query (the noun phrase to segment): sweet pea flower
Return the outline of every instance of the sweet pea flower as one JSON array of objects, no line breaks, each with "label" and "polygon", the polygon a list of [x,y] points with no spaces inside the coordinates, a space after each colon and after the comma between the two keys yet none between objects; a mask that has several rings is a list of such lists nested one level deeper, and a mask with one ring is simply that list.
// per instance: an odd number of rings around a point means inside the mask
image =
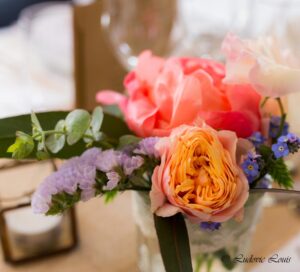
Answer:
[{"label": "sweet pea flower", "polygon": [[285,50],[281,49],[277,40],[272,37],[262,38],[255,40],[242,40],[233,34],[229,33],[224,40],[222,46],[222,50],[226,57],[226,76],[224,80],[225,83],[234,84],[251,84],[257,92],[263,96],[273,97],[274,98],[283,96],[300,90],[300,68],[296,62],[296,58],[294,58]]},{"label": "sweet pea flower", "polygon": [[248,198],[249,185],[246,176],[238,165],[241,158],[250,147],[248,141],[241,139],[239,140],[234,132],[228,131],[217,131],[205,125],[201,127],[195,127],[183,125],[176,129],[171,133],[170,137],[161,139],[156,146],[161,156],[161,164],[155,168],[152,178],[152,188],[150,194],[152,212],[156,213],[159,216],[168,217],[180,212],[186,215],[193,223],[210,222],[215,222],[220,223],[234,217],[240,220],[243,214],[243,208]]},{"label": "sweet pea flower", "polygon": [[127,96],[111,91],[102,91],[97,94],[97,102],[104,104],[118,104],[124,115],[129,128],[139,136],[143,137],[156,136],[168,136],[173,129],[183,124],[193,125],[203,119],[207,124],[216,129],[222,129],[235,131],[239,137],[247,138],[255,131],[261,131],[261,116],[259,108],[261,96],[257,94],[249,84],[243,85],[229,85],[222,82],[225,75],[224,65],[212,60],[197,58],[173,58],[165,59],[155,56],[149,51],[145,51],[139,57],[137,67],[126,76],[124,83]]}]

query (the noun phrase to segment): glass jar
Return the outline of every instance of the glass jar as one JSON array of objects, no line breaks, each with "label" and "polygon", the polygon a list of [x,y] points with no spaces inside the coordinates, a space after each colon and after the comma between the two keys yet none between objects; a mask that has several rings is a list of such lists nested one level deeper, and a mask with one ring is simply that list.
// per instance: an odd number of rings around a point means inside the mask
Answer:
[{"label": "glass jar", "polygon": [[[207,271],[219,272],[232,271],[244,271],[244,265],[238,262],[234,262],[234,258],[243,255],[247,254],[250,245],[251,237],[262,209],[261,201],[262,199],[262,194],[252,194],[247,201],[242,222],[238,222],[234,220],[230,220],[222,224],[219,230],[211,231],[200,229],[199,224],[193,224],[186,220],[186,225],[188,229],[192,258],[194,272]],[[133,193],[133,207],[135,222],[137,226],[138,236],[138,266],[141,272],[161,272],[165,271],[160,252],[153,221],[153,215],[150,210],[150,200],[147,193],[137,192]]]}]

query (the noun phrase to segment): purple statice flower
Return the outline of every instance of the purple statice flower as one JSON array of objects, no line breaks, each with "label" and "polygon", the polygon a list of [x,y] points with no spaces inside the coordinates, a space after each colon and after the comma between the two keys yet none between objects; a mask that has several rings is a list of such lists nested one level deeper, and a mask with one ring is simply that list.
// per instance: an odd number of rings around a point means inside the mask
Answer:
[{"label": "purple statice flower", "polygon": [[248,138],[253,144],[256,148],[257,148],[264,143],[266,139],[263,136],[260,132],[255,132]]},{"label": "purple statice flower", "polygon": [[272,145],[272,150],[274,154],[277,159],[283,157],[287,156],[289,153],[289,148],[287,144],[288,143],[282,142],[277,142],[277,143]]},{"label": "purple statice flower", "polygon": [[81,198],[83,201],[87,200],[95,195],[95,189],[94,189],[96,174],[96,167],[90,164],[88,159],[85,157],[76,157],[71,159],[61,166],[59,170],[53,173],[44,180],[44,181],[38,188],[33,196],[32,205],[34,212],[39,213],[46,213],[49,209],[51,205],[51,200],[53,195],[64,192],[71,195],[75,193],[79,187],[81,190]]},{"label": "purple statice flower", "polygon": [[133,151],[134,153],[142,155],[146,155],[152,157],[159,158],[159,154],[156,148],[155,147],[156,143],[158,142],[160,138],[158,137],[149,137],[140,141],[137,148]]},{"label": "purple statice flower", "polygon": [[[277,137],[278,133],[280,128],[281,118],[280,116],[272,116],[270,121],[269,134],[270,137],[273,138]],[[283,128],[282,135],[287,135],[288,133],[289,126],[287,122],[285,122]]]},{"label": "purple statice flower", "polygon": [[215,222],[204,222],[200,223],[200,228],[204,230],[210,230],[212,231],[217,230],[221,227],[221,223]]},{"label": "purple statice flower", "polygon": [[96,163],[99,158],[100,158],[102,153],[103,153],[101,149],[96,147],[94,147],[85,151],[81,156],[82,159],[89,164],[92,165],[96,166]]},{"label": "purple statice flower", "polygon": [[51,203],[51,199],[50,201],[47,201],[47,199],[41,195],[40,194],[39,192],[35,192],[32,197],[31,204],[32,209],[34,213],[39,214],[46,214],[50,208]]},{"label": "purple statice flower", "polygon": [[102,151],[100,156],[97,159],[95,165],[96,163],[96,168],[101,171],[106,173],[107,172],[111,171],[120,164],[119,163],[120,152],[112,149],[110,149],[108,150]]},{"label": "purple statice flower", "polygon": [[123,153],[119,158],[119,162],[123,169],[125,175],[128,176],[132,174],[134,170],[135,170],[141,167],[144,163],[144,159],[140,156],[128,156],[128,155]]},{"label": "purple statice flower", "polygon": [[[83,191],[87,190],[89,191],[93,189],[95,184],[96,172],[96,167],[92,164],[90,164],[89,158],[85,157],[77,157],[70,160],[62,167],[56,172],[59,176],[58,175],[57,183],[60,189],[65,192],[69,194],[74,194],[79,187]],[[88,199],[83,199],[86,200]]]},{"label": "purple statice flower", "polygon": [[118,184],[121,178],[119,174],[117,172],[113,171],[106,173],[106,175],[108,179],[107,185],[103,187],[103,189],[108,190],[113,190]]},{"label": "purple statice flower", "polygon": [[45,180],[38,188],[33,195],[31,204],[34,212],[37,213],[45,213],[49,210],[51,203],[52,195],[56,195],[59,191],[56,185],[56,180],[57,172],[54,172],[52,175],[48,176]]}]

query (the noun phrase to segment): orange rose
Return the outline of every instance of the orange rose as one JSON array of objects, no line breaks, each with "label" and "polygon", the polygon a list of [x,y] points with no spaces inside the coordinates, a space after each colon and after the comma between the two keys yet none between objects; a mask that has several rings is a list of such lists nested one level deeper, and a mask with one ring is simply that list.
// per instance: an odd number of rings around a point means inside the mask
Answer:
[{"label": "orange rose", "polygon": [[217,131],[207,126],[198,127],[184,126],[174,129],[169,138],[163,138],[156,146],[160,153],[162,159],[161,164],[155,168],[152,178],[152,189],[150,193],[151,203],[153,212],[160,216],[171,216],[178,212],[183,212],[195,223],[206,221],[219,222],[223,222],[233,217],[242,215],[243,207],[248,197],[248,192],[249,188],[247,179],[237,163],[241,154],[247,152],[248,147],[246,139],[239,141],[235,133],[230,131]]}]

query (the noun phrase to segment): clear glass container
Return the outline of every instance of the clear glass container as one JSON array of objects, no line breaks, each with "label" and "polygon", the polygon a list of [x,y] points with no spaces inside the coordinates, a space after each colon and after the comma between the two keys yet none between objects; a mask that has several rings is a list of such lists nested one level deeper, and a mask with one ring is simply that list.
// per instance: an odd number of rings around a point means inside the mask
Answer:
[{"label": "clear glass container", "polygon": [[[197,224],[193,224],[186,220],[186,223],[189,235],[194,272],[221,272],[229,271],[240,272],[244,271],[244,264],[233,261],[241,254],[246,255],[249,249],[251,239],[258,219],[262,209],[262,194],[252,194],[249,198],[244,210],[244,218],[241,223],[234,220],[230,220],[222,224],[219,230],[212,231],[202,230]],[[150,201],[148,193],[134,193],[133,200],[133,206],[134,216],[138,232],[138,266],[141,272],[165,272],[160,252],[153,221],[153,215],[150,210]],[[228,258],[234,262],[234,268],[229,269],[224,266],[224,263],[228,263]]]}]

